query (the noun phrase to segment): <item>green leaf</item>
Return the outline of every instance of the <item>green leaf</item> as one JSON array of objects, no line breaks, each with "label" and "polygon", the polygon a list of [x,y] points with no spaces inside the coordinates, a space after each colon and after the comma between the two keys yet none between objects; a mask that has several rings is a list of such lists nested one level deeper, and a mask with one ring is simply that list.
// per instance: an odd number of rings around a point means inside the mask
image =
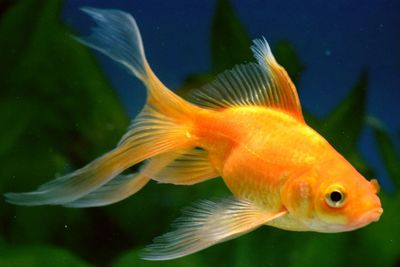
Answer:
[{"label": "green leaf", "polygon": [[235,13],[229,0],[218,0],[217,3],[211,27],[211,41],[212,63],[212,71],[214,75],[233,67],[234,65],[239,64],[252,59],[252,54],[250,48],[250,39],[244,27]]},{"label": "green leaf", "polygon": [[[124,131],[128,123],[128,119],[118,99],[88,49],[71,38],[69,30],[59,22],[58,15],[62,6],[60,1],[41,1],[27,0],[25,1],[16,1],[7,11],[0,22],[0,55],[2,59],[0,68],[6,79],[0,81],[1,92],[0,121],[5,126],[12,124],[16,127],[4,127],[0,134],[0,155],[2,160],[8,160],[17,149],[21,158],[15,157],[12,162],[0,170],[2,177],[10,177],[9,173],[26,171],[26,177],[32,177],[32,171],[28,168],[20,169],[20,163],[29,164],[29,158],[25,157],[26,153],[45,165],[49,158],[43,158],[34,149],[41,147],[51,150],[53,155],[62,155],[74,165],[82,165],[100,153],[113,146]],[[65,161],[64,166],[44,172],[38,171],[34,175],[52,178],[56,172],[65,171]]]},{"label": "green leaf", "polygon": [[362,72],[350,93],[340,103],[323,121],[321,130],[321,134],[328,139],[333,146],[340,152],[345,155],[349,155],[351,151],[356,148],[357,142],[364,124],[367,87],[368,74],[366,72]]},{"label": "green leaf", "polygon": [[400,190],[400,152],[396,151],[396,147],[394,143],[387,132],[382,124],[379,120],[375,118],[369,117],[367,121],[369,125],[373,130],[375,140],[377,144],[379,153],[382,159],[384,165],[388,173],[392,180],[395,184],[397,189]]},{"label": "green leaf", "polygon": [[320,121],[317,125],[316,129],[345,157],[361,172],[368,177],[373,176],[373,171],[365,162],[361,155],[357,151],[357,144],[362,130],[364,126],[368,75],[364,70],[359,76],[358,80],[348,95],[329,113],[327,117]]},{"label": "green leaf", "polygon": [[15,267],[51,267],[55,266],[60,267],[68,267],[72,266],[77,267],[84,267],[91,266],[82,260],[68,252],[64,250],[56,248],[43,246],[27,246],[29,247],[11,248],[7,247],[3,247],[0,251],[0,266]]},{"label": "green leaf", "polygon": [[[39,185],[85,164],[114,146],[127,127],[129,120],[116,94],[105,77],[92,53],[88,49],[71,38],[71,30],[60,22],[60,13],[64,2],[60,0],[22,0],[10,2],[2,14],[0,22],[0,69],[2,75],[0,82],[0,122],[2,126],[0,133],[0,189],[2,193],[12,191],[31,191]],[[83,226],[83,222],[95,221],[93,214],[85,210],[67,209],[60,207],[18,207],[0,201],[0,208],[2,215],[0,222],[0,234],[6,241],[16,245],[20,244],[49,243],[66,244],[77,251],[82,251],[83,244],[87,245],[88,236],[98,236],[96,226]],[[107,256],[108,250],[92,252]],[[67,230],[66,225],[75,230]]]}]

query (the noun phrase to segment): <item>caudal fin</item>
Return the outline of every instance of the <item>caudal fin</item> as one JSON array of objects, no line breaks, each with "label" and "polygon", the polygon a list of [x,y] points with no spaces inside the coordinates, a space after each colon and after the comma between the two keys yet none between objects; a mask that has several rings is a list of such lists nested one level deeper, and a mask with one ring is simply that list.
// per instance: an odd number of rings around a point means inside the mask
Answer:
[{"label": "caudal fin", "polygon": [[163,113],[167,113],[174,116],[181,117],[182,114],[187,114],[196,109],[195,106],[185,101],[167,88],[157,77],[153,72],[148,63],[146,58],[142,40],[136,21],[130,14],[119,10],[115,10],[88,8],[86,7],[81,10],[92,17],[98,26],[92,29],[92,34],[86,37],[75,37],[78,41],[106,55],[123,66],[144,83],[147,89],[147,105],[155,106]]},{"label": "caudal fin", "polygon": [[[39,187],[36,191],[23,193],[5,193],[8,202],[21,205],[30,205],[57,204],[73,206],[96,206],[110,204],[120,200],[134,193],[144,186],[151,177],[140,175],[120,176],[121,172],[133,165],[160,154],[172,151],[190,148],[193,144],[194,136],[190,134],[191,130],[191,114],[195,113],[199,108],[187,102],[165,87],[157,78],[147,63],[139,30],[133,17],[124,12],[116,10],[104,10],[89,8],[81,9],[91,16],[97,25],[90,36],[76,39],[108,56],[125,67],[145,84],[148,93],[147,102],[140,114],[136,117],[128,131],[123,137],[116,148],[78,170],[49,182]],[[157,164],[158,171],[167,165],[168,161]],[[123,185],[131,185],[130,190],[124,191]],[[112,193],[108,190],[120,191],[122,195],[118,195],[118,192]],[[154,169],[151,173],[156,176]]]},{"label": "caudal fin", "polygon": [[84,7],[81,10],[91,16],[97,24],[97,27],[93,28],[91,35],[84,37],[75,37],[76,40],[90,47],[103,53],[130,70],[136,77],[145,82],[146,82],[147,76],[145,68],[147,64],[141,37],[137,24],[133,17],[123,11],[115,10],[99,9]]},{"label": "caudal fin", "polygon": [[189,146],[191,140],[187,138],[188,127],[177,123],[174,119],[166,116],[147,106],[134,121],[132,128],[116,148],[90,163],[86,166],[72,173],[61,177],[47,183],[39,187],[36,191],[24,193],[9,193],[5,194],[7,201],[11,203],[22,205],[66,204],[81,198],[105,184],[131,166],[152,157],[165,152]]}]

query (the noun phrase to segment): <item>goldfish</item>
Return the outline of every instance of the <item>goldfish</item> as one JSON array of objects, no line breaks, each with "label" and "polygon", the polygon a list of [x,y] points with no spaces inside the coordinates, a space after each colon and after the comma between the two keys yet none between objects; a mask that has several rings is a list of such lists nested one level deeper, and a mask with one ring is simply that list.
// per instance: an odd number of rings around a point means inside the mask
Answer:
[{"label": "goldfish", "polygon": [[[178,185],[192,185],[216,178],[221,178],[231,193],[231,197],[213,201],[201,201],[186,209],[172,231],[157,238],[144,250],[143,258],[149,260],[168,260],[185,256],[252,231],[261,226],[266,225],[290,231],[310,231],[326,233],[334,233],[354,230],[379,220],[383,210],[378,196],[379,186],[376,180],[367,180],[317,132],[305,122],[296,88],[284,68],[278,65],[265,38],[255,39],[251,48],[257,62],[238,65],[218,75],[213,82],[191,91],[183,98],[166,87],[153,72],[146,58],[139,29],[133,17],[124,11],[82,8],[97,24],[88,37],[74,37],[80,42],[106,55],[124,67],[145,84],[147,92],[146,103],[116,147],[80,169],[41,185],[36,191],[4,194],[8,202],[20,205],[62,205],[68,207],[98,207],[118,202],[136,193],[151,180]],[[136,173],[123,174],[129,167],[144,162]]]}]

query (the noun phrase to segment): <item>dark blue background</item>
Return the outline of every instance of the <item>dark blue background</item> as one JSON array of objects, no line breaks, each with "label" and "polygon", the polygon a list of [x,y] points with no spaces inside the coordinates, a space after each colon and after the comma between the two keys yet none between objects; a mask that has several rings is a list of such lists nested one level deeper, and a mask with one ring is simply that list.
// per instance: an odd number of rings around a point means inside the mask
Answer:
[{"label": "dark blue background", "polygon": [[[319,116],[327,114],[348,92],[363,69],[367,69],[369,73],[368,114],[378,117],[384,124],[399,145],[400,110],[399,106],[400,46],[400,1],[396,0],[350,1],[346,0],[334,1],[282,1],[278,0],[264,1],[260,0],[246,1],[233,0],[232,3],[241,20],[253,39],[264,35],[271,44],[283,38],[288,39],[294,46],[301,60],[306,66],[298,88],[303,108]],[[144,1],[70,0],[65,3],[63,20],[82,34],[88,33],[91,22],[86,15],[79,11],[80,7],[85,6],[120,9],[130,13],[135,17],[141,30],[147,56],[152,67],[161,80],[170,88],[177,88],[188,74],[206,72],[210,67],[210,26],[216,1],[205,0],[187,1],[166,1],[148,0]],[[145,98],[145,91],[133,77],[104,57],[99,56],[103,66],[119,94],[129,113],[133,117],[141,108]],[[382,183],[386,176],[380,163],[376,148],[368,128],[364,133],[359,146],[367,161],[377,170]]]}]

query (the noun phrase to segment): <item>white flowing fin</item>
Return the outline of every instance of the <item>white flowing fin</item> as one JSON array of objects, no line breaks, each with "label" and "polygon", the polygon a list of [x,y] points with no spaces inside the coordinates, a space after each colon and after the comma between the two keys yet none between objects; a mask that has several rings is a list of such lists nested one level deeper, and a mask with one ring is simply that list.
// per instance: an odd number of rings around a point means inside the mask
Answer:
[{"label": "white flowing fin", "polygon": [[[170,154],[176,154],[176,156],[168,156],[171,158],[176,158],[171,162],[164,168],[160,171],[155,174],[150,175],[151,178],[161,183],[168,183],[180,185],[190,185],[205,181],[219,176],[218,172],[213,167],[210,162],[208,156],[208,152],[199,148],[193,148],[184,152],[180,152],[179,156],[175,151],[168,153]],[[150,159],[150,161],[156,160],[157,157]]]},{"label": "white flowing fin", "polygon": [[64,206],[77,208],[88,207],[95,207],[113,204],[122,200],[134,194],[149,182],[152,176],[153,176],[180,155],[180,150],[171,152],[163,153],[148,160],[138,173],[127,175],[120,175],[114,178],[109,182],[99,188],[76,200],[65,204]]},{"label": "white flowing fin", "polygon": [[177,229],[154,239],[154,243],[145,248],[142,258],[148,260],[167,260],[182,257],[196,252],[221,242],[226,241],[253,230],[258,227],[274,219],[284,215],[287,211],[269,211],[250,201],[230,198],[217,203],[210,201],[203,201],[191,208],[185,210],[183,216],[172,225]]},{"label": "white flowing fin", "polygon": [[[72,173],[49,182],[40,187],[36,191],[24,193],[9,193],[5,195],[9,202],[22,205],[67,204],[79,199],[107,183],[126,169],[133,165],[162,153],[194,146],[195,137],[191,132],[193,125],[193,114],[200,109],[186,101],[172,92],[161,83],[152,71],[146,60],[142,42],[138,28],[133,17],[124,12],[116,10],[105,10],[89,8],[82,9],[93,18],[97,25],[90,37],[76,38],[83,43],[103,53],[123,65],[136,76],[143,81],[146,86],[148,94],[146,105],[138,116],[133,122],[129,130],[116,148],[82,168]],[[120,182],[129,183],[127,177],[121,177],[109,185],[113,190],[121,186]],[[108,185],[103,190],[109,190]]]},{"label": "white flowing fin", "polygon": [[191,112],[198,109],[175,94],[166,87],[155,75],[149,65],[146,58],[141,36],[135,19],[129,14],[119,10],[90,8],[86,7],[81,9],[93,18],[98,26],[92,29],[92,34],[86,37],[74,37],[80,42],[106,55],[126,68],[145,84],[148,92],[147,99],[147,104],[157,109],[161,112],[170,114],[176,117],[187,117],[187,112],[182,112],[183,108]]},{"label": "white flowing fin", "polygon": [[131,166],[149,158],[168,151],[177,150],[187,147],[191,140],[187,138],[188,126],[176,124],[173,118],[164,115],[147,106],[132,123],[133,127],[125,137],[118,147],[80,169],[72,173],[61,177],[40,186],[36,191],[23,193],[9,193],[5,194],[7,201],[15,204],[24,205],[65,204],[76,200],[95,190],[115,177],[123,171]]},{"label": "white flowing fin", "polygon": [[84,7],[81,10],[91,16],[97,24],[97,27],[92,29],[92,34],[86,37],[74,37],[75,39],[84,44],[105,54],[114,60],[118,62],[127,68],[137,77],[142,81],[146,81],[146,72],[145,67],[147,64],[144,52],[142,41],[138,27],[134,18],[127,13],[119,10],[106,10]]},{"label": "white flowing fin", "polygon": [[240,106],[263,106],[280,110],[290,115],[300,121],[304,122],[300,103],[296,89],[285,69],[278,64],[274,57],[266,40],[255,39],[251,48],[259,64],[252,63],[243,65],[238,65],[233,68],[218,75],[217,79],[204,87],[190,91],[187,97],[188,100],[200,106],[213,109],[218,109]]},{"label": "white flowing fin", "polygon": [[64,206],[69,207],[77,208],[90,207],[96,207],[108,205],[118,202],[125,199],[134,194],[144,187],[151,179],[140,173],[133,173],[135,174],[123,175],[119,175],[110,181],[99,188],[80,198],[74,201],[64,204]]}]

